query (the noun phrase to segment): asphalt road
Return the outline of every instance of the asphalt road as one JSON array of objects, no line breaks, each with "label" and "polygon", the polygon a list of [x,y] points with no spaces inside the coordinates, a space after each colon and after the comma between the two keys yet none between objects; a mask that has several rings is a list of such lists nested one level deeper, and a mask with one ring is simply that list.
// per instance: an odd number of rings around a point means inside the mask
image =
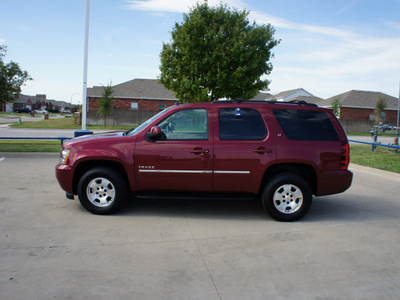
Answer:
[{"label": "asphalt road", "polygon": [[0,299],[243,299],[400,299],[400,222],[399,175],[351,165],[355,175],[352,187],[343,194],[316,198],[308,215],[300,221],[292,223],[281,223],[269,218],[255,202],[157,200],[129,202],[119,214],[111,216],[96,216],[85,211],[78,202],[66,199],[54,176],[57,154],[14,154],[0,153]]}]

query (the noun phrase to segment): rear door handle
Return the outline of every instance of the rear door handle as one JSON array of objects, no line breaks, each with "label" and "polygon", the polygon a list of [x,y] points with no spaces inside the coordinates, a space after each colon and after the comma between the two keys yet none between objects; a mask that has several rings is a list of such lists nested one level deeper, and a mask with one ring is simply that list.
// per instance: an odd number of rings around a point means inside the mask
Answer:
[{"label": "rear door handle", "polygon": [[272,149],[263,147],[259,147],[259,148],[253,150],[254,153],[262,154],[267,153],[272,153]]},{"label": "rear door handle", "polygon": [[208,153],[209,151],[209,150],[201,148],[194,148],[196,149],[192,149],[191,148],[190,153],[197,154]]}]

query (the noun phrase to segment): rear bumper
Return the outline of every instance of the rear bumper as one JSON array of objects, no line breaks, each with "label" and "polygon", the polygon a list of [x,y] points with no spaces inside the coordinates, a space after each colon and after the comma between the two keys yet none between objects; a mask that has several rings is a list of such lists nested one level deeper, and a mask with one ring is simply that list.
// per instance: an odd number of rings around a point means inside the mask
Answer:
[{"label": "rear bumper", "polygon": [[73,171],[70,166],[58,164],[56,167],[56,177],[61,187],[66,193],[70,194],[74,194],[73,187]]},{"label": "rear bumper", "polygon": [[341,193],[347,190],[351,186],[353,175],[353,173],[347,170],[337,170],[335,171],[326,171],[319,174],[317,192],[316,196],[321,196],[334,194]]}]

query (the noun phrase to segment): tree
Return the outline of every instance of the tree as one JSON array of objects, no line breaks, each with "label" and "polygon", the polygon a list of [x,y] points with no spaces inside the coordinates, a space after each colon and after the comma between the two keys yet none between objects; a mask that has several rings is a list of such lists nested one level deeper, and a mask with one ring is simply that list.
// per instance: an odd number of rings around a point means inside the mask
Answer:
[{"label": "tree", "polygon": [[0,103],[7,103],[11,102],[20,95],[21,91],[21,86],[27,81],[32,79],[29,75],[27,71],[22,71],[18,63],[12,61],[8,63],[4,63],[3,59],[6,55],[7,51],[7,46],[3,45],[0,45]]},{"label": "tree", "polygon": [[184,14],[184,21],[180,24],[176,23],[171,33],[172,39],[171,43],[164,43],[160,56],[161,60],[160,68],[161,72],[160,81],[167,89],[174,91],[177,97],[183,102],[213,101],[225,97],[231,99],[240,98],[249,99],[256,95],[260,90],[267,90],[270,82],[266,79],[261,79],[261,75],[269,75],[273,67],[269,60],[273,57],[272,49],[281,42],[273,38],[275,30],[270,24],[260,26],[255,23],[251,24],[248,19],[248,11],[229,10],[226,5],[210,8],[206,2],[192,8],[188,14]]},{"label": "tree", "polygon": [[385,108],[386,108],[386,102],[385,98],[382,97],[378,99],[375,106],[375,113],[377,120],[377,122],[381,122],[384,121],[384,116],[383,116]]},{"label": "tree", "polygon": [[106,86],[103,86],[103,91],[102,98],[96,103],[100,105],[99,112],[100,115],[104,116],[104,127],[106,127],[106,123],[107,117],[111,114],[112,106],[112,102],[113,98],[112,94],[113,92],[112,88],[111,83]]},{"label": "tree", "polygon": [[338,119],[340,117],[340,113],[341,105],[340,98],[338,97],[334,99],[331,104],[332,106],[333,112]]}]

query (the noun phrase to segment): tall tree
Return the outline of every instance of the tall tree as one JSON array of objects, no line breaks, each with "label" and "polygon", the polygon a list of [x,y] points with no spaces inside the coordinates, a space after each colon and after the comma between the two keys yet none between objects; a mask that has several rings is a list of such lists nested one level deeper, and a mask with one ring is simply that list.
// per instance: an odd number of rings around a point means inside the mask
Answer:
[{"label": "tall tree", "polygon": [[275,29],[269,24],[260,26],[255,23],[250,24],[248,17],[249,12],[233,10],[222,4],[217,7],[210,7],[205,3],[194,6],[188,14],[184,14],[184,22],[176,23],[171,33],[172,41],[163,45],[160,68],[161,72],[160,81],[166,88],[172,90],[182,102],[214,101],[225,97],[231,99],[240,98],[249,99],[256,95],[260,90],[267,90],[270,81],[260,78],[271,73],[273,67],[270,60],[273,56],[271,50],[281,42],[274,38]]},{"label": "tall tree", "polygon": [[384,111],[386,108],[386,102],[385,98],[382,97],[378,99],[375,106],[375,113],[377,120],[377,122],[383,122],[384,120]]},{"label": "tall tree", "polygon": [[340,98],[338,97],[333,100],[331,105],[332,105],[333,112],[338,119],[340,117],[340,113],[341,105]]},{"label": "tall tree", "polygon": [[3,45],[0,45],[0,103],[7,103],[11,102],[20,95],[21,91],[21,86],[27,81],[32,79],[29,75],[27,71],[22,71],[18,63],[12,61],[8,63],[4,63],[3,59],[6,55],[7,51],[7,46]]},{"label": "tall tree", "polygon": [[96,102],[100,105],[99,112],[100,115],[104,116],[104,127],[106,127],[107,116],[111,115],[113,95],[112,97],[113,92],[112,88],[111,83],[106,86],[103,86],[103,91],[102,98]]}]

